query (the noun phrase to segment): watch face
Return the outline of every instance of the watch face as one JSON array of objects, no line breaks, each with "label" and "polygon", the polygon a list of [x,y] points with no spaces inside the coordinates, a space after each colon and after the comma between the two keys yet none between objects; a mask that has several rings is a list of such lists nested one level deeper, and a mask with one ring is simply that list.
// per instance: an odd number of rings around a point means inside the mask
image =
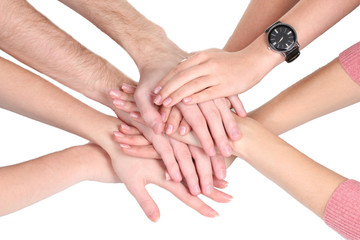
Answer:
[{"label": "watch face", "polygon": [[285,24],[280,24],[271,29],[269,33],[268,34],[268,41],[271,48],[277,51],[284,52],[288,51],[289,50],[295,45],[297,38],[295,30],[290,26]]}]

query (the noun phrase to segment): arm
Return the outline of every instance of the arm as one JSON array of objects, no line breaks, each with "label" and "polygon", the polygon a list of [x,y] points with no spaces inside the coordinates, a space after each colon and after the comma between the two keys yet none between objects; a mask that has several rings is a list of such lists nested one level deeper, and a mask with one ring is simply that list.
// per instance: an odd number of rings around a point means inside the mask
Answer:
[{"label": "arm", "polygon": [[[258,83],[269,72],[278,65],[284,61],[284,57],[280,54],[268,49],[265,32],[244,49],[240,51],[232,53],[216,50],[210,50],[197,53],[171,71],[167,76],[160,81],[158,88],[162,88],[158,95],[164,100],[159,104],[169,103],[164,106],[171,106],[183,100],[186,104],[192,104],[220,97],[229,96],[246,91]],[[296,29],[301,48],[305,47],[311,42],[348,14],[359,5],[359,0],[339,1],[333,0],[329,1],[325,0],[301,0],[295,6],[278,20],[291,25]]]},{"label": "arm", "polygon": [[[292,8],[292,7],[301,0],[275,0],[271,1],[257,0],[251,0],[245,12],[241,18],[237,26],[232,35],[229,39],[224,49],[226,51],[233,52],[238,51],[243,49],[253,42],[257,38],[272,24]],[[246,34],[242,33],[246,32]]]},{"label": "arm", "polygon": [[[160,162],[155,160],[143,161],[143,159],[135,158],[127,156],[122,152],[120,146],[112,140],[112,136],[113,132],[118,130],[120,123],[119,119],[102,114],[78,101],[66,93],[60,90],[48,82],[4,59],[0,59],[1,70],[0,71],[0,106],[26,116],[65,130],[85,138],[101,146],[109,155],[114,169],[121,182],[123,182],[151,220],[156,221],[159,217],[159,210],[155,203],[145,189],[145,185],[151,183],[156,184],[168,190],[190,206],[206,216],[213,217],[217,215],[215,211],[200,200],[189,193],[186,187],[180,183],[176,183],[172,181],[166,181],[164,167]],[[214,189],[208,197],[221,202],[227,202],[230,200],[229,196],[219,191]]]},{"label": "arm", "polygon": [[67,149],[60,152],[54,153],[29,161],[11,166],[0,167],[0,187],[1,191],[0,198],[0,216],[2,216],[26,207],[61,191],[69,187],[82,181],[89,180],[104,182],[119,182],[118,178],[111,166],[111,161],[106,153],[99,147],[93,144],[80,146]]}]

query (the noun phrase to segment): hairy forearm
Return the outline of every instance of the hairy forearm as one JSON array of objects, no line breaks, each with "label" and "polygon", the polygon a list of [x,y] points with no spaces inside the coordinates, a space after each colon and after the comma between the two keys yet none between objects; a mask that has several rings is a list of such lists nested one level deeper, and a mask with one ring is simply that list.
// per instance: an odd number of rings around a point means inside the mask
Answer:
[{"label": "hairy forearm", "polygon": [[319,117],[343,108],[351,105],[360,101],[360,87],[348,75],[341,66],[337,58],[327,65],[288,88],[271,100],[257,109],[249,113],[249,117],[253,118],[273,133],[279,135],[300,125]]},{"label": "hairy forearm", "polygon": [[[164,48],[174,45],[167,37],[163,29],[146,18],[133,7],[125,0],[108,0],[102,1],[80,0],[59,0],[89,20],[109,36],[126,50],[131,55],[140,70],[141,69],[152,62],[153,54],[160,54]],[[178,54],[182,56],[183,52],[179,50]]]},{"label": "hairy forearm", "polygon": [[[56,26],[32,7],[26,0],[5,0],[0,2],[0,27],[2,30],[0,33],[0,48],[29,66],[53,78],[63,84],[91,98],[109,106],[112,102],[108,102],[107,97],[108,92],[101,92],[98,86],[102,87],[108,85],[109,90],[113,87],[119,87],[124,82],[131,82],[128,78],[105,60],[90,51],[84,47],[74,39]],[[117,86],[110,86],[116,83],[115,78],[118,82]]]},{"label": "hairy forearm", "polygon": [[83,146],[70,148],[63,151],[47,155],[39,158],[15,165],[0,168],[0,187],[1,191],[0,198],[0,217],[28,206],[57,193],[75,184],[85,180],[91,180],[94,172],[104,164],[96,164],[100,161],[105,162],[106,158],[101,152],[99,148],[93,145],[87,145]]},{"label": "hairy forearm", "polygon": [[270,1],[262,0],[251,0],[245,12],[241,18],[237,26],[229,40],[224,48],[224,50],[232,52],[241,50],[247,46],[261,35],[270,25],[278,20],[282,16],[292,8],[299,0],[274,0]]}]

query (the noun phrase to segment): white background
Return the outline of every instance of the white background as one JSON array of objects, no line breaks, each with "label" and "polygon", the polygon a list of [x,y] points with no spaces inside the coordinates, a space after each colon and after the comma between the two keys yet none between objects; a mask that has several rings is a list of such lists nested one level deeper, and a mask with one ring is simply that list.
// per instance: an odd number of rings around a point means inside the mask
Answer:
[{"label": "white background", "polygon": [[[161,220],[155,224],[149,221],[135,201],[122,184],[103,184],[92,182],[83,182],[32,206],[4,217],[0,218],[0,239],[8,240],[19,239],[158,239],[278,239],[342,239],[336,233],[325,225],[321,220],[278,187],[241,160],[237,160],[229,170],[227,179],[230,183],[226,191],[234,196],[234,200],[228,204],[217,204],[204,199],[222,215],[215,219],[207,219],[183,204],[166,191],[155,186],[147,187],[161,209]],[[130,2],[144,15],[164,28],[170,38],[186,51],[194,51],[213,47],[222,48],[231,34],[249,1],[226,1],[186,0],[178,1],[156,0],[151,1],[134,0]],[[288,142],[318,162],[349,178],[359,179],[360,160],[359,135],[360,105],[356,104],[345,109],[313,121],[281,136]],[[360,20],[360,7],[344,19],[302,51],[300,58],[291,64],[284,63],[270,73],[260,84],[241,96],[248,111],[256,108],[308,74],[336,58],[341,51],[360,40],[359,24]],[[1,149],[0,166],[6,166],[34,158],[75,145],[86,143],[86,140],[0,109],[0,143]],[[105,58],[135,80],[139,77],[135,66],[132,61],[121,48],[84,19],[57,1],[41,0],[33,0],[29,2],[55,23],[87,47]],[[66,90],[97,109],[109,112],[95,103],[67,89]],[[3,57],[13,59],[4,53],[0,53]]]}]

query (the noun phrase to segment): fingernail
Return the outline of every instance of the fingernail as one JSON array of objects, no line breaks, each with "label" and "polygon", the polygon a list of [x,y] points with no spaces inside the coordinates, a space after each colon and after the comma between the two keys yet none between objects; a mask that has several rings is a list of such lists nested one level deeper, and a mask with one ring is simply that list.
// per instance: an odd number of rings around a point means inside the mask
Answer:
[{"label": "fingernail", "polygon": [[120,98],[121,96],[121,92],[117,90],[112,90],[110,91],[110,95],[113,99],[116,98]]},{"label": "fingernail", "polygon": [[129,126],[126,124],[121,124],[120,127],[125,130],[130,130],[130,126]]},{"label": "fingernail", "polygon": [[172,180],[171,179],[170,174],[169,176],[168,172],[165,172],[165,179],[168,181]]},{"label": "fingernail", "polygon": [[230,156],[232,153],[232,148],[228,145],[226,145],[224,149],[224,151],[226,155],[226,156]]},{"label": "fingernail", "polygon": [[155,104],[160,105],[161,103],[161,96],[159,95],[157,95],[154,100],[154,102]]},{"label": "fingernail", "polygon": [[180,135],[185,135],[186,131],[186,127],[182,126],[180,129]]},{"label": "fingernail", "polygon": [[210,157],[211,156],[215,156],[216,155],[216,151],[214,147],[211,147],[209,150]]},{"label": "fingernail", "polygon": [[209,216],[212,217],[217,217],[220,215],[214,210],[210,210],[209,212]]},{"label": "fingernail", "polygon": [[115,99],[113,102],[114,105],[118,107],[121,107],[125,105],[125,101],[119,99]]},{"label": "fingernail", "polygon": [[154,90],[154,92],[153,90],[154,94],[158,94],[162,88],[161,86],[157,86]]},{"label": "fingernail", "polygon": [[171,134],[173,130],[173,126],[170,124],[169,124],[166,129],[166,134],[170,135]]},{"label": "fingernail", "polygon": [[130,115],[132,118],[138,119],[140,116],[140,114],[135,112],[131,112]]},{"label": "fingernail", "polygon": [[230,195],[225,195],[224,198],[229,202],[233,200],[233,197]]},{"label": "fingernail", "polygon": [[131,148],[131,146],[126,144],[121,144],[119,145],[123,148],[127,148],[127,149]]},{"label": "fingernail", "polygon": [[196,195],[200,194],[201,192],[199,185],[195,185],[193,188],[193,193]]},{"label": "fingernail", "polygon": [[133,90],[135,87],[131,85],[124,83],[122,85],[122,89],[127,90]]},{"label": "fingernail", "polygon": [[226,176],[226,170],[225,169],[221,169],[218,171],[218,175],[221,180],[223,180]]},{"label": "fingernail", "polygon": [[231,132],[233,139],[237,139],[236,140],[240,138],[241,137],[240,132],[240,131],[236,129],[237,130],[234,130]]},{"label": "fingernail", "polygon": [[161,117],[163,122],[166,122],[166,114],[165,113],[161,113]]},{"label": "fingernail", "polygon": [[172,101],[172,99],[170,98],[166,98],[163,102],[164,107],[165,106],[168,106]]},{"label": "fingernail", "polygon": [[180,173],[178,172],[175,174],[175,178],[177,179],[174,179],[178,182],[181,182],[182,181],[182,177]]},{"label": "fingernail", "polygon": [[209,185],[205,187],[204,192],[206,195],[210,195],[213,189],[212,186]]},{"label": "fingernail", "polygon": [[192,99],[191,97],[187,97],[183,99],[184,104],[185,103],[189,103]]},{"label": "fingernail", "polygon": [[125,135],[120,132],[115,132],[113,133],[116,137],[120,137],[121,138],[125,136]]}]

